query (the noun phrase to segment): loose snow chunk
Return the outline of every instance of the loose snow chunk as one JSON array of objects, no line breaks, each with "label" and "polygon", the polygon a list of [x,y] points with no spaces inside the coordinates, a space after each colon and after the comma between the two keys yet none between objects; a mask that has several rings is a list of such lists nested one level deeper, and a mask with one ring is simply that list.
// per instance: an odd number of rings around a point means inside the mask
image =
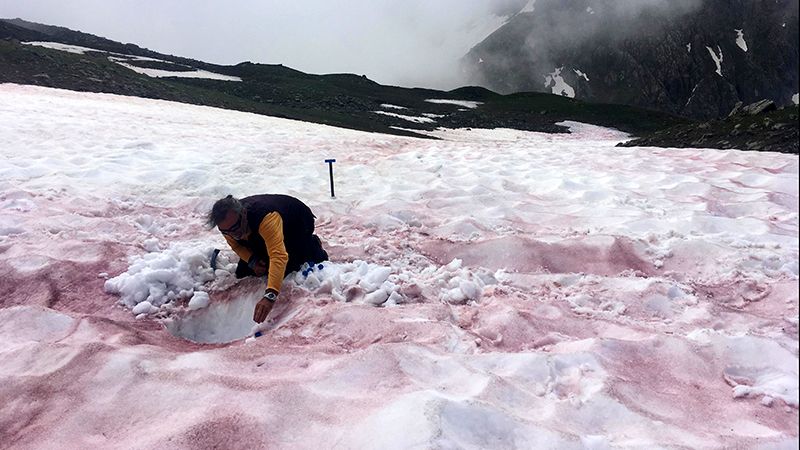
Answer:
[{"label": "loose snow chunk", "polygon": [[198,291],[194,293],[194,294],[188,304],[188,310],[195,310],[205,308],[209,303],[210,299],[208,293],[202,291]]},{"label": "loose snow chunk", "polygon": [[461,281],[459,284],[459,288],[464,295],[466,299],[471,300],[477,300],[481,294],[481,290],[476,282],[470,281]]},{"label": "loose snow chunk", "polygon": [[797,408],[799,403],[798,396],[798,376],[796,356],[776,343],[765,339],[747,336],[733,337],[709,333],[707,341],[725,355],[728,367],[724,371],[723,375],[725,380],[732,388],[732,394],[734,398],[755,398],[767,396],[773,399],[780,399],[788,405]]},{"label": "loose snow chunk", "polygon": [[377,267],[366,274],[359,284],[368,291],[372,291],[376,289],[384,283],[389,277],[391,273],[392,269],[388,267]]},{"label": "loose snow chunk", "polygon": [[561,75],[561,73],[564,67],[559,68],[555,68],[553,72],[545,76],[545,80],[544,87],[550,87],[553,94],[565,96],[571,98],[575,98],[575,89],[566,83]]},{"label": "loose snow chunk", "polygon": [[737,36],[736,43],[743,51],[747,52],[748,48],[746,42],[744,38],[744,34],[742,29],[736,29]]},{"label": "loose snow chunk", "polygon": [[326,262],[320,266],[309,267],[305,265],[295,275],[293,280],[295,284],[302,288],[320,295],[330,295],[335,301],[371,304],[376,306],[405,304],[410,299],[422,297],[451,303],[462,304],[480,300],[485,286],[499,283],[494,275],[483,271],[462,267],[462,260],[455,259],[445,266],[430,266],[421,271],[399,271],[395,268],[378,265],[359,260],[349,263],[337,264]]},{"label": "loose snow chunk", "polygon": [[142,245],[145,250],[149,252],[155,252],[160,250],[159,243],[158,239],[154,238],[150,238],[143,241]]},{"label": "loose snow chunk", "polygon": [[426,99],[425,101],[430,103],[441,104],[449,104],[463,107],[473,109],[484,103],[477,101],[455,100],[443,99]]},{"label": "loose snow chunk", "polygon": [[366,303],[378,306],[386,302],[391,294],[388,293],[383,289],[379,289],[365,296],[364,301]]},{"label": "loose snow chunk", "polygon": [[144,314],[149,314],[159,310],[148,301],[144,301],[139,303],[133,308],[131,312],[135,315]]},{"label": "loose snow chunk", "polygon": [[419,123],[434,123],[435,121],[427,117],[410,116],[393,113],[382,111],[373,111],[373,113],[378,114],[399,118],[410,122]]},{"label": "loose snow chunk", "polygon": [[105,286],[106,292],[120,295],[122,303],[133,309],[135,315],[144,311],[135,309],[138,304],[145,302],[152,306],[157,307],[174,299],[191,297],[195,290],[214,278],[214,272],[209,266],[210,248],[202,244],[192,244],[180,243],[160,252],[153,252],[132,258],[128,271],[106,281]]},{"label": "loose snow chunk", "polygon": [[717,50],[719,51],[719,55],[716,54],[712,48],[707,46],[706,47],[715,63],[717,68],[716,73],[720,76],[722,76],[722,72],[721,65],[723,61],[723,54],[720,47],[717,45]]}]

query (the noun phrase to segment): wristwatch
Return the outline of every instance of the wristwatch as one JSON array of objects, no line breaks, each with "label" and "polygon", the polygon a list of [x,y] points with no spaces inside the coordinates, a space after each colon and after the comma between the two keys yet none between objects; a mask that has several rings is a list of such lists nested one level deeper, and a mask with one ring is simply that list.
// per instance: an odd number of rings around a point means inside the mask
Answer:
[{"label": "wristwatch", "polygon": [[275,302],[277,298],[277,294],[275,292],[271,291],[267,291],[264,295],[263,298],[266,299],[272,303],[274,303]]}]

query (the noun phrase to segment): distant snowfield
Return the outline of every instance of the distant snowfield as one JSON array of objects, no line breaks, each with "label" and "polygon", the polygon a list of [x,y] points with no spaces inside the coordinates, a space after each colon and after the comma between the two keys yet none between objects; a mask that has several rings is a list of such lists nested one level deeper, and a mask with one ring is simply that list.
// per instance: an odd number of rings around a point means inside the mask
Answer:
[{"label": "distant snowfield", "polygon": [[462,100],[440,99],[427,99],[426,102],[437,104],[446,104],[464,107],[465,108],[474,109],[483,104],[483,102],[475,101]]},{"label": "distant snowfield", "polygon": [[176,64],[171,62],[157,59],[132,55],[126,55],[99,50],[85,47],[66,44],[55,42],[37,42],[25,42],[24,44],[37,46],[78,54],[84,54],[87,52],[92,52],[107,53],[114,56],[108,56],[109,60],[134,71],[148,76],[157,78],[164,77],[199,78],[220,80],[227,81],[242,81],[239,77],[225,75],[203,70],[179,71],[172,71],[139,67],[128,63],[130,61],[149,61],[160,62],[170,64]]},{"label": "distant snowfield", "polygon": [[[442,141],[373,134],[238,112],[161,101],[3,84],[0,91],[0,388],[2,443],[25,448],[199,448],[230,445],[239,448],[790,448],[798,446],[798,156],[703,149],[615,148],[623,132],[569,122],[572,134],[555,135],[508,130],[443,130],[434,132]],[[215,199],[229,193],[241,196],[266,192],[285,192],[307,201],[318,217],[317,230],[333,259],[307,276],[291,274],[262,337],[253,340],[252,306],[263,290],[263,280],[235,281],[230,273],[236,257],[224,249],[216,273],[207,266],[210,251],[226,247],[220,234],[203,226],[204,215]],[[336,199],[329,199],[326,158],[336,158]]]},{"label": "distant snowfield", "polygon": [[416,123],[431,123],[436,122],[429,117],[423,116],[412,116],[395,113],[384,111],[373,111],[374,114],[384,115],[402,119],[403,120]]}]

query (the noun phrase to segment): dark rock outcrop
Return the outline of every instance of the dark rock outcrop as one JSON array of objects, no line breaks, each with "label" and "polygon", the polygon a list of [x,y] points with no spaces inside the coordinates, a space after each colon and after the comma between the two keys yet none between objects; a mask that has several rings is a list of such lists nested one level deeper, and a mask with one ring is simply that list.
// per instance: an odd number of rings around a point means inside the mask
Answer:
[{"label": "dark rock outcrop", "polygon": [[674,147],[681,148],[692,147],[767,151],[800,154],[800,144],[798,130],[798,105],[779,108],[770,100],[763,100],[746,106],[739,105],[730,116],[722,120],[715,120],[694,124],[681,124],[653,132],[644,133],[643,137],[620,144],[627,147],[637,146]]}]

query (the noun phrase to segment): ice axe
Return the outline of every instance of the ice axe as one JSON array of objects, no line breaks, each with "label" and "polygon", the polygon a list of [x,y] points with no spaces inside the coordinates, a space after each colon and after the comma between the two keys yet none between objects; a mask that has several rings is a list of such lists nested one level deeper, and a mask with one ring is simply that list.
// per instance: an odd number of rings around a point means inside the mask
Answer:
[{"label": "ice axe", "polygon": [[325,161],[329,166],[330,189],[331,193],[331,198],[335,198],[334,188],[333,167],[333,163],[337,160],[333,159],[326,159]]}]

